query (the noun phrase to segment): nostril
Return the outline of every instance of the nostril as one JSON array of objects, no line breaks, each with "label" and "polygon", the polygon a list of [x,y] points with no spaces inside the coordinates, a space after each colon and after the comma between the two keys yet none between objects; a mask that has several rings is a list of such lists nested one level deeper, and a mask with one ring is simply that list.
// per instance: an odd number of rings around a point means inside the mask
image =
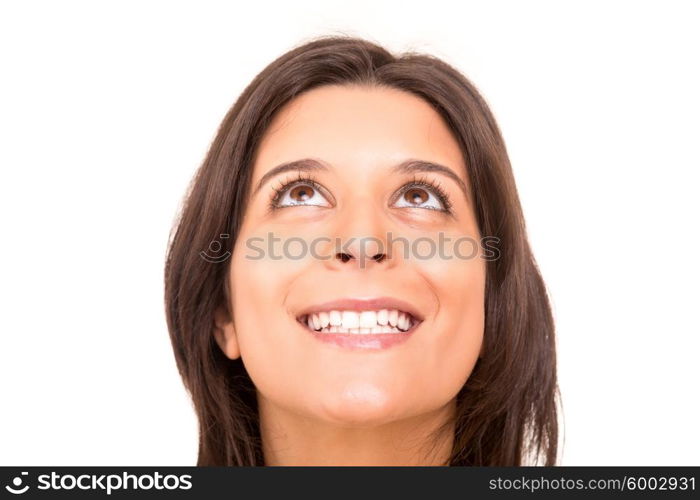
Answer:
[{"label": "nostril", "polygon": [[336,258],[340,259],[343,262],[347,262],[353,257],[349,255],[349,254],[341,252],[340,252],[336,254]]},{"label": "nostril", "polygon": [[[345,263],[354,258],[352,255],[342,252],[335,253],[335,257]],[[383,253],[373,255],[371,259],[379,263],[383,261],[387,258],[387,254]]]}]

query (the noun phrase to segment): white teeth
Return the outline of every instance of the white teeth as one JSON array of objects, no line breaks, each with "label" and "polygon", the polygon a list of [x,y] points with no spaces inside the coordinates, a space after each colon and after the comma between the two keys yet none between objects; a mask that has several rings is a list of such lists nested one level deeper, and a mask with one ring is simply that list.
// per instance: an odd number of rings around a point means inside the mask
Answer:
[{"label": "white teeth", "polygon": [[410,314],[393,309],[383,309],[378,311],[342,311],[334,310],[308,314],[302,320],[310,329],[326,333],[372,334],[402,333],[408,330],[413,326]]},{"label": "white teeth", "polygon": [[399,316],[398,325],[397,325],[399,329],[403,330],[407,330],[409,321],[407,316],[403,313],[400,313]]},{"label": "white teeth", "polygon": [[330,320],[329,313],[325,312],[320,312],[319,314],[319,318],[321,325],[322,329],[328,326],[330,322]]},{"label": "white teeth", "polygon": [[346,329],[358,328],[360,325],[359,314],[354,311],[342,311],[342,327]]},{"label": "white teeth", "polygon": [[334,311],[330,311],[330,324],[334,326],[341,326],[342,324],[342,316],[340,312],[336,310],[332,310]]},{"label": "white teeth", "polygon": [[388,321],[391,326],[397,326],[398,322],[398,311],[394,309],[395,310],[390,310],[388,314]]},{"label": "white teeth", "polygon": [[377,314],[373,311],[364,311],[360,313],[359,323],[361,327],[366,328],[371,328],[377,325]]}]

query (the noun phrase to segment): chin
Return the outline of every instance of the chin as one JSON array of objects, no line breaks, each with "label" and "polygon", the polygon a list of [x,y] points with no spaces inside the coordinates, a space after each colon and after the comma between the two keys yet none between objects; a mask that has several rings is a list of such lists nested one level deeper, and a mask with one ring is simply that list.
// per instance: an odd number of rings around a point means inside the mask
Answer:
[{"label": "chin", "polygon": [[344,389],[333,394],[319,404],[319,418],[330,423],[350,427],[366,427],[382,425],[401,418],[400,402],[396,401],[396,396],[392,395],[378,387],[367,383],[347,384]]}]

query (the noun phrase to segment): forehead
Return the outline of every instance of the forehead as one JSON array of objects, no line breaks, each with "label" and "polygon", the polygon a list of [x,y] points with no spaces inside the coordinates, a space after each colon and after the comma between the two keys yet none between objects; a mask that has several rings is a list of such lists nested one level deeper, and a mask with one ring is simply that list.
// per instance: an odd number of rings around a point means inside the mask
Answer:
[{"label": "forehead", "polygon": [[329,85],[313,89],[298,96],[279,110],[265,134],[258,150],[255,176],[259,177],[279,163],[309,157],[319,158],[336,167],[395,165],[408,158],[416,158],[451,165],[464,177],[463,157],[457,142],[441,116],[423,99],[404,91],[386,87],[344,86]]}]

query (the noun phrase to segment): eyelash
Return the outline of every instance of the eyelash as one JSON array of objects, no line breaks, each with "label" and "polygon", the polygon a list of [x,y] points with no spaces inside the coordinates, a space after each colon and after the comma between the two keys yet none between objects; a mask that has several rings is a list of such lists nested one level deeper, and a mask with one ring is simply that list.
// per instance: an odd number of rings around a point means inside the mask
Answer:
[{"label": "eyelash", "polygon": [[[419,178],[415,176],[412,180],[401,188],[399,194],[393,199],[395,201],[410,189],[417,187],[426,188],[434,192],[438,199],[444,207],[444,209],[425,208],[452,214],[450,198],[448,194],[437,181],[432,181],[424,177]],[[269,205],[271,211],[287,207],[280,207],[278,204],[283,194],[290,188],[297,184],[306,184],[323,194],[323,189],[313,177],[298,172],[297,177],[291,180],[281,181],[279,185],[273,187],[274,192]]]}]

